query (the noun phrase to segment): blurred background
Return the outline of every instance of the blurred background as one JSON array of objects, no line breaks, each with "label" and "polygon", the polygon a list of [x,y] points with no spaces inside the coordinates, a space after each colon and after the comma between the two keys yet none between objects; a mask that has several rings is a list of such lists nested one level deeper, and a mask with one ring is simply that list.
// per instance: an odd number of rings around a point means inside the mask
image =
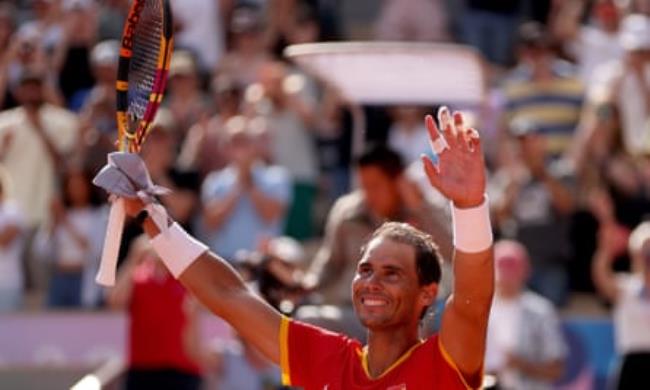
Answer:
[{"label": "blurred background", "polygon": [[[436,44],[418,48],[443,54],[460,44],[472,54],[466,61],[480,72],[480,100],[449,105],[465,112],[485,143],[493,226],[498,242],[496,253],[497,291],[491,315],[485,369],[502,389],[593,389],[650,387],[645,373],[650,367],[650,221],[650,145],[650,0],[171,0],[176,36],[166,97],[142,153],[155,182],[174,191],[162,200],[172,216],[232,264],[273,305],[286,314],[364,339],[353,312],[348,291],[361,245],[372,230],[388,219],[409,222],[433,235],[445,260],[440,304],[427,315],[426,331],[435,331],[450,284],[451,240],[449,206],[424,180],[418,157],[429,149],[423,116],[437,111],[445,96],[468,80],[444,74],[444,59],[431,63],[432,72],[393,72],[396,83],[430,85],[437,99],[391,99],[390,88],[376,102],[357,101],[332,79],[363,79],[381,86],[385,75],[374,78],[372,61],[365,68],[338,66],[315,72],[282,55],[286,46],[329,41],[389,41]],[[116,288],[106,290],[95,284],[108,210],[105,196],[90,184],[116,138],[114,87],[120,38],[129,0],[0,0],[0,389],[121,388],[279,389],[280,373],[193,299],[162,267],[134,222],[126,224]]]}]

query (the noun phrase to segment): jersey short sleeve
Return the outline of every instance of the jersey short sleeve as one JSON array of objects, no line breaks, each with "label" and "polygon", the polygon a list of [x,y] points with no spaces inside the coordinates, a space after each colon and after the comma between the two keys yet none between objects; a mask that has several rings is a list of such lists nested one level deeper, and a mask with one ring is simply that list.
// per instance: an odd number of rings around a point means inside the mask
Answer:
[{"label": "jersey short sleeve", "polygon": [[282,380],[284,385],[301,387],[307,389],[313,388],[315,383],[320,383],[325,378],[329,377],[342,368],[331,363],[345,361],[350,349],[356,347],[358,343],[342,335],[327,331],[317,327],[297,321],[291,320],[285,317],[282,321],[280,336]]}]

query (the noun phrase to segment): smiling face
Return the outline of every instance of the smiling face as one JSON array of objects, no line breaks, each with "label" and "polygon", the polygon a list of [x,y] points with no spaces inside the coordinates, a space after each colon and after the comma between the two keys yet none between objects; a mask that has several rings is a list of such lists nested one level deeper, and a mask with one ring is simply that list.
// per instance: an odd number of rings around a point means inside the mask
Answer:
[{"label": "smiling face", "polygon": [[416,267],[416,252],[413,246],[395,241],[383,236],[377,236],[370,241],[358,265],[356,274],[352,284],[352,295],[355,310],[362,324],[371,331],[403,327],[417,326],[423,309],[432,304],[435,299],[438,285],[434,283],[424,286],[420,285]]}]

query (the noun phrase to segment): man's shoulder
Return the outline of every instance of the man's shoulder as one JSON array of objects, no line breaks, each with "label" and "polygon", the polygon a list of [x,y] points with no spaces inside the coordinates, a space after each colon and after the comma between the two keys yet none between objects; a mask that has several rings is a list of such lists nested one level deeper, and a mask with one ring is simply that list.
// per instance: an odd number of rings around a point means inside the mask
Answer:
[{"label": "man's shoulder", "polygon": [[22,107],[17,107],[1,111],[0,112],[0,128],[8,125],[12,125],[20,119],[18,118],[22,115],[23,109]]},{"label": "man's shoulder", "polygon": [[556,315],[556,310],[554,304],[550,300],[543,296],[539,294],[532,291],[527,291],[522,294],[521,300],[523,307],[528,311],[537,315],[541,316]]},{"label": "man's shoulder", "polygon": [[54,120],[71,122],[75,123],[78,122],[78,116],[73,112],[65,108],[57,106],[50,104],[46,104],[42,106],[42,110],[48,121],[54,119]]},{"label": "man's shoulder", "polygon": [[330,215],[342,221],[352,219],[359,216],[365,209],[365,200],[363,194],[357,190],[342,196],[337,199],[332,207]]}]

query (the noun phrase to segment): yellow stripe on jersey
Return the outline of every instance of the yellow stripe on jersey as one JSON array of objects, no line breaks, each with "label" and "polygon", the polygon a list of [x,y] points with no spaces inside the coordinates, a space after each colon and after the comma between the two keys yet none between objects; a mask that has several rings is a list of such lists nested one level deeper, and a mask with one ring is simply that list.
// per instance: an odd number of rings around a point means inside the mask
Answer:
[{"label": "yellow stripe on jersey", "polygon": [[[466,381],[465,377],[460,371],[456,364],[452,358],[446,350],[443,345],[440,337],[438,337],[438,346],[444,359],[449,366],[456,372],[464,386],[465,386],[467,390],[473,390],[476,388],[471,387]],[[483,377],[483,373],[481,371],[481,378]]]},{"label": "yellow stripe on jersey", "polygon": [[282,384],[285,386],[291,386],[290,366],[289,361],[289,343],[288,335],[290,320],[287,316],[282,316],[280,330],[279,334],[280,356],[280,364],[282,376]]}]

